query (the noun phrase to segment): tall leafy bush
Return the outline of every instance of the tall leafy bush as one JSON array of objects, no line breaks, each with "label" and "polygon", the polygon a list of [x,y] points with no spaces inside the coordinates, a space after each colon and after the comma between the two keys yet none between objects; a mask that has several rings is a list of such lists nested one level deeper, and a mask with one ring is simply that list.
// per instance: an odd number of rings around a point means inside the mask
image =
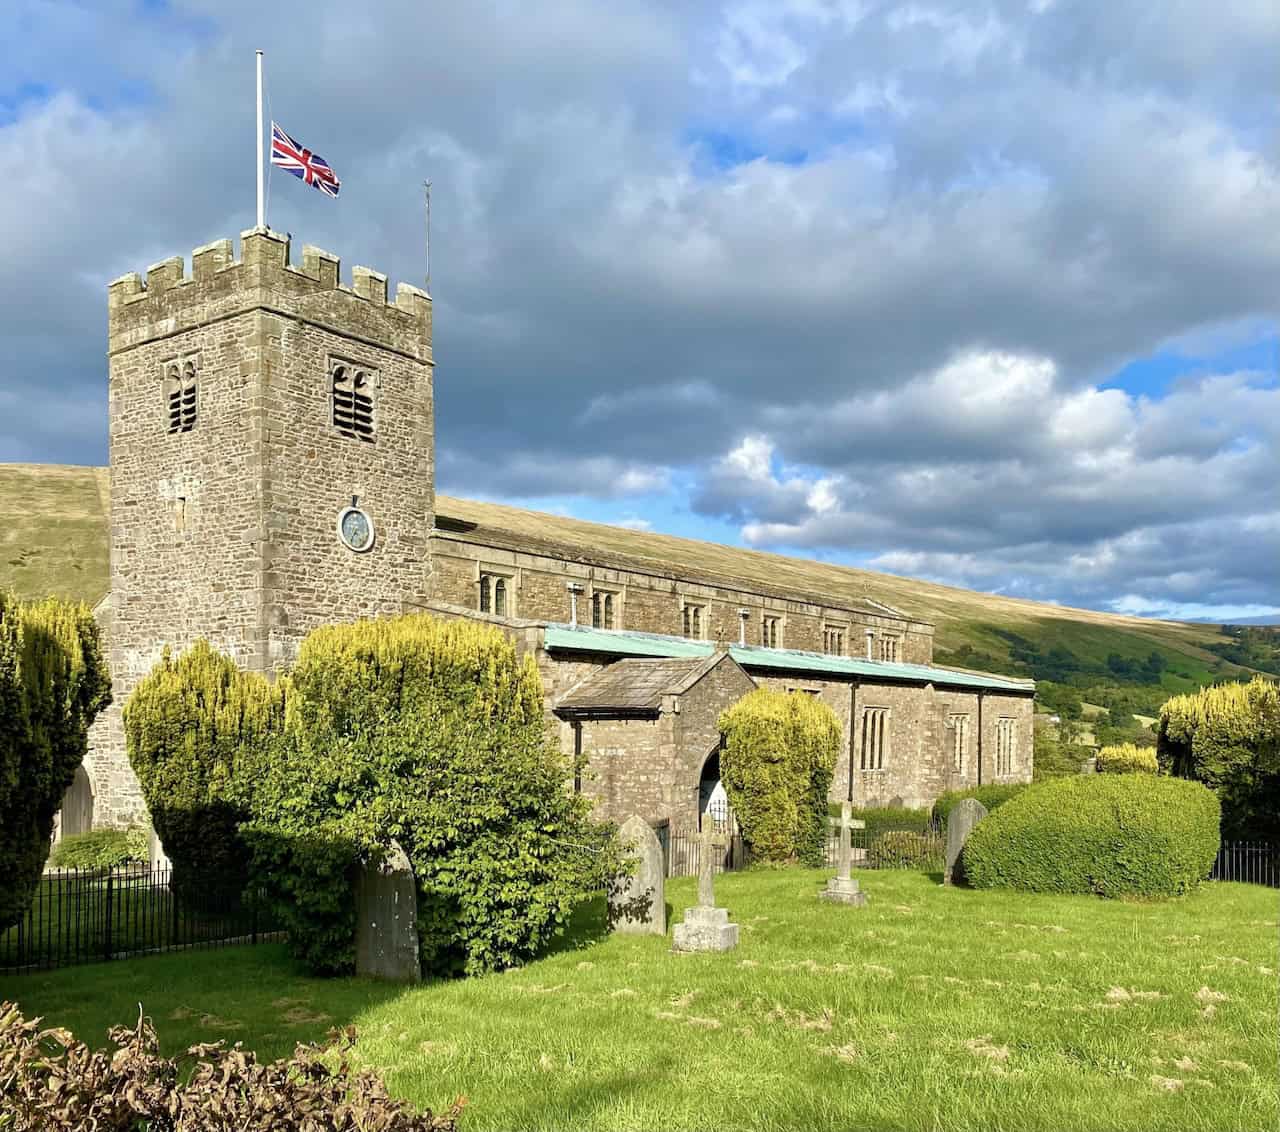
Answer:
[{"label": "tall leafy bush", "polygon": [[1223,807],[1223,834],[1230,838],[1280,838],[1280,693],[1275,683],[1257,676],[1251,682],[1222,685],[1171,698],[1162,706],[1158,724],[1157,758],[1161,769],[1167,773],[1200,782],[1217,792]]},{"label": "tall leafy bush", "polygon": [[718,723],[725,739],[720,761],[722,780],[750,854],[757,860],[778,863],[797,860],[814,865],[822,863],[827,837],[828,795],[841,742],[840,723],[832,710],[815,697],[800,693],[786,693],[759,687],[723,713]]},{"label": "tall leafy bush", "polygon": [[431,974],[475,973],[512,966],[533,955],[562,929],[573,906],[588,897],[619,865],[612,829],[589,819],[590,801],[571,792],[573,767],[548,738],[539,676],[532,657],[519,658],[511,641],[492,626],[411,616],[317,629],[303,642],[290,683],[286,740],[256,772],[250,805],[255,817],[246,830],[257,865],[288,913],[291,944],[315,970],[349,970],[354,956],[354,915],[349,893],[353,871],[361,861],[378,860],[394,838],[413,863],[419,891],[419,924],[424,971]]},{"label": "tall leafy bush", "polygon": [[1124,743],[1114,745],[1101,747],[1097,753],[1097,772],[1102,773],[1141,773],[1156,774],[1158,768],[1155,748],[1139,747],[1132,743]]},{"label": "tall leafy bush", "polygon": [[964,871],[970,883],[977,888],[1002,887],[1036,892],[1093,893],[1105,896],[1165,897],[1187,892],[1208,875],[1218,852],[1220,808],[1214,793],[1198,783],[1147,774],[1107,774],[1058,779],[1030,787],[977,824],[963,850]]},{"label": "tall leafy bush", "polygon": [[284,723],[284,689],[259,674],[239,671],[233,661],[202,640],[175,659],[166,651],[160,662],[136,686],[123,712],[128,756],[140,783],[156,831],[173,865],[175,889],[192,897],[216,888],[240,891],[248,875],[248,852],[237,827],[249,818],[246,788]]},{"label": "tall leafy bush", "polygon": [[87,732],[98,712],[110,702],[110,683],[100,646],[98,629],[87,606],[54,599],[20,605],[9,595],[0,591],[0,930],[12,924],[27,908],[48,855],[54,815],[87,750]]}]

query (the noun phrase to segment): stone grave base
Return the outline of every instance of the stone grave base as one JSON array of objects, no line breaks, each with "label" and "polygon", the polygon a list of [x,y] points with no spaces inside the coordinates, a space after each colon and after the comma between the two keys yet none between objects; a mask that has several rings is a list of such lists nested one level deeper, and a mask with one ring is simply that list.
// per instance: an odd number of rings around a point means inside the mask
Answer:
[{"label": "stone grave base", "polygon": [[683,952],[708,951],[727,951],[737,946],[739,938],[739,924],[729,922],[727,909],[714,907],[696,906],[686,910],[684,921],[674,927],[673,944],[675,950]]},{"label": "stone grave base", "polygon": [[850,878],[846,880],[838,877],[831,877],[828,882],[827,888],[819,893],[819,898],[825,901],[841,903],[860,907],[867,905],[867,896],[865,892],[861,891],[858,880]]}]

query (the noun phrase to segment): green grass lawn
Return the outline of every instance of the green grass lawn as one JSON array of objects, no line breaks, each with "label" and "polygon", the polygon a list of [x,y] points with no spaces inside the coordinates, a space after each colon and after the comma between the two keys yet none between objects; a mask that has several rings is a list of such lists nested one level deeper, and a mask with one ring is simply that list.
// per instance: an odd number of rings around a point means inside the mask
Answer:
[{"label": "green grass lawn", "polygon": [[[167,1049],[224,1036],[274,1057],[335,1023],[356,1022],[360,1058],[384,1073],[392,1092],[438,1109],[460,1093],[470,1097],[464,1128],[1055,1129],[1274,1129],[1280,1121],[1276,1036],[1279,903],[1276,891],[1239,885],[1213,884],[1183,900],[1156,905],[944,889],[928,874],[902,872],[861,873],[872,903],[862,910],[820,904],[815,895],[827,873],[793,870],[723,876],[716,889],[743,929],[738,950],[722,955],[675,956],[660,937],[598,937],[594,907],[558,952],[507,975],[406,989],[352,979],[323,981],[301,976],[276,944],[162,956],[0,980],[0,995],[98,1042],[110,1023],[134,1019],[139,1001],[155,1019]],[[667,894],[678,915],[694,896],[693,880],[672,881]]]}]

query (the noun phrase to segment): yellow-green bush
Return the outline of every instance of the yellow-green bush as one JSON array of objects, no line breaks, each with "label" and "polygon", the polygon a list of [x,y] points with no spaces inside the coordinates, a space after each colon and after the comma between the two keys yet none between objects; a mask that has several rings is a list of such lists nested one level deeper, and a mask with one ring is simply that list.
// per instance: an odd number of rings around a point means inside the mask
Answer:
[{"label": "yellow-green bush", "polygon": [[723,713],[718,723],[725,739],[720,760],[721,777],[730,803],[739,822],[747,850],[756,861],[780,863],[798,860],[815,866],[822,863],[827,837],[828,795],[841,740],[840,723],[832,710],[815,697],[800,693],[786,693],[759,687]]},{"label": "yellow-green bush", "polygon": [[1154,774],[1158,772],[1158,768],[1155,747],[1139,747],[1131,742],[1102,747],[1098,751],[1096,757],[1096,768],[1099,773],[1143,773]]},{"label": "yellow-green bush", "polygon": [[963,850],[963,869],[970,884],[977,888],[1003,887],[1035,892],[1090,893],[1106,896],[1166,897],[1187,892],[1208,875],[1218,853],[1220,809],[1216,795],[1199,783],[1148,774],[1106,774],[1057,779],[1031,786],[976,825]]},{"label": "yellow-green bush", "polygon": [[284,723],[284,690],[259,674],[243,672],[228,658],[202,640],[175,659],[166,651],[160,662],[136,686],[123,712],[128,756],[139,781],[158,836],[173,866],[175,889],[192,896],[215,888],[240,891],[248,875],[248,851],[237,830],[250,816],[244,789],[253,782],[253,770]]},{"label": "yellow-green bush", "polygon": [[88,730],[98,712],[110,702],[110,683],[100,646],[97,626],[87,606],[53,599],[22,605],[0,590],[0,930],[15,922],[27,908],[48,856],[54,816],[86,752]]},{"label": "yellow-green bush", "polygon": [[1230,838],[1280,838],[1280,740],[1280,692],[1274,682],[1259,676],[1247,683],[1233,683],[1203,689],[1197,693],[1173,697],[1164,704],[1159,717],[1157,755],[1161,769],[1170,774],[1200,782],[1217,792],[1223,807],[1223,833]]},{"label": "yellow-green bush", "polygon": [[255,769],[250,803],[255,819],[244,829],[254,851],[255,869],[266,880],[286,915],[292,947],[314,970],[349,970],[354,958],[354,909],[349,886],[359,861],[379,859],[394,838],[405,850],[417,875],[422,963],[426,974],[475,973],[512,966],[535,954],[563,927],[572,908],[603,884],[619,864],[612,828],[590,820],[590,801],[571,792],[574,767],[548,738],[539,676],[532,657],[518,658],[511,640],[491,626],[414,615],[317,629],[304,640],[288,686],[286,741]]}]

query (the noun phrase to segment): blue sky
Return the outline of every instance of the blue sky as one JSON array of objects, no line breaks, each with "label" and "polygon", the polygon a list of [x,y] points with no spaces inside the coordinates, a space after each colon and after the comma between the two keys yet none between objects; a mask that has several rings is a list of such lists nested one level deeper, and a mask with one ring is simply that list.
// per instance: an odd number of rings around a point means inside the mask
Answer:
[{"label": "blue sky", "polygon": [[284,177],[271,179],[271,226],[413,282],[422,275],[419,182],[432,178],[440,490],[695,537],[806,555],[1044,600],[1151,615],[1241,617],[1279,612],[1280,440],[1280,104],[1273,96],[1280,13],[1273,0],[1168,5],[1157,22],[1138,0],[727,0],[723,3],[563,0],[530,13],[519,6],[221,0],[13,0],[0,15],[0,160],[11,173],[0,207],[0,333],[10,348],[0,371],[0,460],[97,463],[105,460],[104,282],[252,224],[252,50],[265,47],[271,113],[344,178],[337,203]]}]

